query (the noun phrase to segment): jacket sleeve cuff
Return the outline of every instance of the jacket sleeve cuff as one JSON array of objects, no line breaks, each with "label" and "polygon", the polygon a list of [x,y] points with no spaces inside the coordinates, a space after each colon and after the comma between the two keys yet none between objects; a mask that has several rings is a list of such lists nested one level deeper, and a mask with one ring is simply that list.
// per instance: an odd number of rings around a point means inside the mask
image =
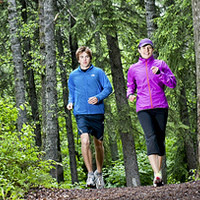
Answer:
[{"label": "jacket sleeve cuff", "polygon": [[156,73],[157,75],[161,73],[161,72],[158,68],[158,71]]},{"label": "jacket sleeve cuff", "polygon": [[128,99],[130,95],[134,95],[135,94],[131,93],[127,95],[127,99]]}]

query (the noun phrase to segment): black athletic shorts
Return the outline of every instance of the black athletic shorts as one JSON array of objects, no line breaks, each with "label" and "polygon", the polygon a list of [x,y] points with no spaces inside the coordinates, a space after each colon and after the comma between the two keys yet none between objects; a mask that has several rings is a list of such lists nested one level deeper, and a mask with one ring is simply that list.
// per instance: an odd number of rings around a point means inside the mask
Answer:
[{"label": "black athletic shorts", "polygon": [[102,114],[94,114],[90,115],[76,115],[76,119],[78,130],[78,134],[80,135],[84,133],[86,133],[90,134],[94,136],[99,140],[101,141],[103,140],[104,126],[104,115]]},{"label": "black athletic shorts", "polygon": [[152,109],[139,111],[138,114],[138,118],[143,129],[145,136],[147,148],[147,155],[157,154],[160,156],[166,155],[165,154],[165,133],[168,115],[168,109],[160,108],[156,108],[158,109]]}]

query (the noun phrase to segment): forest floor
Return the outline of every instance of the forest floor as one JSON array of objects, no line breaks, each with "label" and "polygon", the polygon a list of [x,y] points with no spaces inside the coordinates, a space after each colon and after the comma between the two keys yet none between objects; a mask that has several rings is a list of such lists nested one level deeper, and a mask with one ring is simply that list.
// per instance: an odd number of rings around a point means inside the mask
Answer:
[{"label": "forest floor", "polygon": [[35,188],[31,189],[24,199],[31,200],[89,200],[176,200],[200,200],[200,181],[193,181],[195,182],[190,182],[178,184],[173,184],[165,185],[161,187],[146,186],[130,187],[115,188],[93,189],[57,189]]}]

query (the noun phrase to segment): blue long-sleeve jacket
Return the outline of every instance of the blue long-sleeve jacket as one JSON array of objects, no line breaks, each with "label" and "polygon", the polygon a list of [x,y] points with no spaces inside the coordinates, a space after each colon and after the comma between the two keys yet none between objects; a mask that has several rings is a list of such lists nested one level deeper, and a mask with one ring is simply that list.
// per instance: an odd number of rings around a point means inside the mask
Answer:
[{"label": "blue long-sleeve jacket", "polygon": [[[76,115],[91,114],[104,114],[104,105],[103,100],[107,97],[112,93],[112,87],[110,82],[103,70],[92,65],[91,65],[89,69],[85,72],[81,70],[80,66],[71,73],[70,74],[68,81],[68,85],[69,93],[68,103],[72,103],[73,105],[73,110],[75,117]],[[98,99],[98,103],[94,105],[88,103],[89,98],[94,96]]]}]

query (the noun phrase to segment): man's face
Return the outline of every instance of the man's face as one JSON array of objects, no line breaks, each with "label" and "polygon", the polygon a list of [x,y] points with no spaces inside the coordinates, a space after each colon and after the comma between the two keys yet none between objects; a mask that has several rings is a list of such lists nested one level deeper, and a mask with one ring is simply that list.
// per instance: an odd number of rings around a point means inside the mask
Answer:
[{"label": "man's face", "polygon": [[142,58],[146,59],[150,58],[153,54],[153,49],[151,45],[148,45],[144,46],[139,49],[138,50]]},{"label": "man's face", "polygon": [[81,69],[85,69],[89,68],[91,59],[90,60],[90,56],[85,52],[84,52],[79,55],[79,59],[78,62],[80,63]]}]

